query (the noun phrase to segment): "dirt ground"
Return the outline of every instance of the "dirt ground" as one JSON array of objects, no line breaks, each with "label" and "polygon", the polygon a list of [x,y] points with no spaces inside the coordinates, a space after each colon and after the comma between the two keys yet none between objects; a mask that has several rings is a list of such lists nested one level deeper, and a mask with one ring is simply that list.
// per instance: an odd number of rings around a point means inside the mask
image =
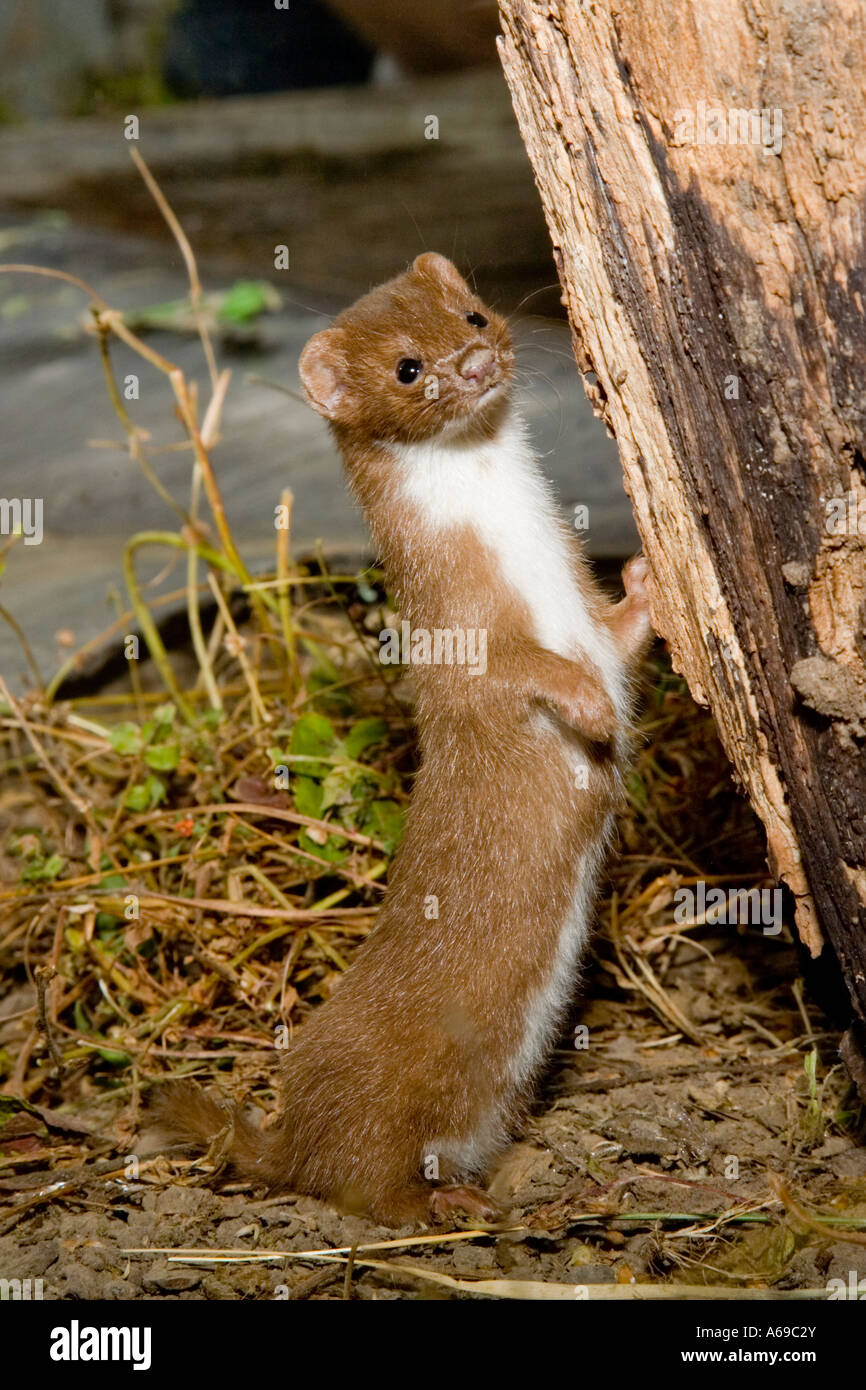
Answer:
[{"label": "dirt ground", "polygon": [[[37,1199],[32,1207],[4,1219],[0,1263],[5,1278],[44,1279],[44,1297],[87,1299],[178,1298],[402,1298],[467,1296],[423,1277],[436,1272],[458,1280],[526,1280],[579,1285],[656,1282],[822,1290],[830,1279],[866,1276],[866,1249],[781,1220],[767,1174],[784,1174],[807,1202],[840,1216],[866,1215],[866,1153],[838,1121],[847,1089],[843,1074],[820,1067],[817,1103],[812,1107],[802,1050],[757,1038],[741,1057],[672,1037],[649,1010],[622,992],[599,964],[587,979],[584,1005],[574,1015],[593,1041],[586,1051],[564,1047],[556,1054],[544,1092],[523,1137],[506,1153],[491,1186],[511,1209],[506,1230],[464,1239],[446,1231],[420,1243],[357,1218],[341,1217],[321,1203],[303,1197],[259,1200],[236,1184],[217,1194],[188,1162],[141,1164],[139,1176],[88,1177],[77,1189]],[[793,1021],[794,952],[782,946],[771,957],[736,940],[715,941],[712,956],[694,945],[681,946],[668,973],[668,989],[711,1031],[736,1017],[744,1021],[758,1000],[781,1029]],[[266,1262],[200,1265],[163,1254],[129,1253],[156,1247],[284,1254]],[[17,1177],[13,1203],[23,1207],[32,1188],[45,1191],[44,1145]],[[344,1261],[324,1265],[299,1254],[358,1244],[359,1252],[348,1280]],[[52,1139],[50,1149],[85,1157],[74,1141]],[[112,1118],[103,1104],[87,1116],[108,1130]],[[831,1058],[833,1039],[825,1034],[818,1048]],[[389,1249],[362,1249],[381,1241],[395,1242]]]},{"label": "dirt ground", "polygon": [[[769,936],[759,927],[676,921],[674,893],[698,871],[715,883],[764,883],[761,838],[747,808],[731,787],[711,724],[656,658],[633,789],[599,913],[600,925],[575,1007],[524,1131],[503,1157],[490,1185],[510,1213],[500,1229],[390,1232],[304,1197],[267,1197],[214,1175],[208,1161],[149,1153],[140,1129],[138,1074],[131,1088],[80,1067],[58,1085],[50,1076],[43,1042],[33,1048],[27,1106],[0,1094],[0,1275],[42,1281],[43,1297],[61,1299],[462,1298],[482,1280],[489,1296],[526,1296],[524,1281],[543,1282],[550,1296],[602,1295],[601,1285],[663,1286],[672,1298],[704,1285],[739,1292],[826,1291],[829,1280],[866,1276],[866,1153],[858,1141],[863,1116],[836,1053],[838,1037],[803,991],[796,948],[787,929]],[[8,1060],[18,1057],[33,1022],[42,934],[52,926],[40,918],[30,932],[29,956],[14,930],[5,938],[0,1043]],[[168,1036],[189,1048],[200,1076],[236,1093],[272,1076],[273,1052],[237,1028],[231,1069],[191,1031]],[[358,942],[340,945],[348,960]]]}]

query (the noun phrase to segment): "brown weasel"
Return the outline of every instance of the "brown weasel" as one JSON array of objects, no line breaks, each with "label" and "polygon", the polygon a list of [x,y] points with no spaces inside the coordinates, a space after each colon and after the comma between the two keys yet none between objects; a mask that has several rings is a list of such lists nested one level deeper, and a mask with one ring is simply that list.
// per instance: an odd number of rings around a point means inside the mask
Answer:
[{"label": "brown weasel", "polygon": [[[431,252],[365,296],[309,341],[300,359],[300,375],[310,403],[331,425],[402,614],[415,633],[483,633],[487,668],[453,659],[453,647],[420,644],[414,668],[421,760],[407,822],[377,925],[336,993],[305,1022],[281,1063],[281,1105],[275,1122],[263,1131],[236,1112],[224,1148],[236,1169],[271,1186],[316,1195],[390,1225],[429,1221],[458,1208],[478,1217],[497,1212],[487,1193],[466,1181],[482,1176],[516,1124],[563,1019],[587,936],[595,885],[620,793],[621,768],[628,751],[629,677],[650,636],[645,561],[637,556],[623,570],[626,598],[613,605],[601,595],[536,463],[510,392],[514,359],[506,323],[480,301],[448,259]],[[159,1105],[176,1136],[201,1142],[226,1129],[226,1111],[197,1088],[184,1083]]]}]

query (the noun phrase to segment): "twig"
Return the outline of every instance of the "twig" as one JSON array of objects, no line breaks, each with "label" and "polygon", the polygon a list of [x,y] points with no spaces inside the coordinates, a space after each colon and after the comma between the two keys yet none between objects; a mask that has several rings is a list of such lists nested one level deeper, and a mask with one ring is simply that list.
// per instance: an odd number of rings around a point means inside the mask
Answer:
[{"label": "twig", "polygon": [[[0,1230],[0,1237],[5,1236],[17,1223],[18,1218],[27,1211],[41,1204],[63,1197],[83,1184],[93,1179],[106,1178],[125,1171],[129,1162],[128,1156],[120,1160],[116,1159],[101,1161],[81,1169],[64,1179],[55,1182],[14,1207],[5,1214],[7,1218]],[[161,1153],[138,1155],[139,1168],[161,1157]]]},{"label": "twig", "polygon": [[357,1241],[351,1248],[346,1264],[343,1286],[343,1299],[347,1301],[351,1299],[352,1282],[354,1271],[357,1248]]},{"label": "twig", "polygon": [[110,328],[98,311],[93,311],[104,375],[109,395],[116,413],[125,431],[130,455],[141,469],[150,484],[167,505],[176,513],[183,524],[187,523],[188,519],[183,509],[168,491],[151,466],[143,446],[142,433],[131,419],[118,389],[111,360],[109,344]]},{"label": "twig", "polygon": [[45,750],[33,732],[29,724],[11,695],[2,676],[0,676],[0,691],[9,705],[13,715],[43,767],[64,799],[84,818],[95,834],[99,833],[93,820],[90,808],[85,800],[75,792],[53,765]]},{"label": "twig", "polygon": [[[252,582],[252,578],[236,546],[227,522],[221,494],[200,432],[196,422],[194,406],[183,373],[175,367],[168,374],[186,430],[193,444],[195,457],[200,467],[207,497],[224,553],[237,577],[245,584]],[[253,594],[251,601],[264,631],[271,630],[266,609],[277,607],[268,594]]]},{"label": "twig", "polygon": [[200,675],[212,709],[222,710],[222,702],[213,673],[210,652],[204,640],[198,598],[198,537],[194,529],[197,523],[199,498],[202,474],[199,462],[194,460],[191,483],[190,513],[191,525],[183,533],[184,539],[188,541],[187,566],[187,616],[194,649],[199,666]]},{"label": "twig", "polygon": [[281,507],[286,513],[286,524],[277,529],[277,553],[278,597],[280,620],[286,652],[287,669],[291,690],[293,690],[296,676],[296,654],[291,615],[291,598],[289,588],[290,526],[293,499],[293,492],[286,488],[281,494]]},{"label": "twig", "polygon": [[33,274],[47,278],[60,279],[80,289],[86,294],[103,310],[108,310],[109,306],[99,293],[85,281],[67,272],[25,263],[2,263],[0,267],[0,273],[20,273]]},{"label": "twig", "polygon": [[166,649],[148,608],[142,599],[135,571],[134,559],[135,551],[143,545],[154,543],[154,533],[143,533],[131,538],[125,545],[123,555],[123,569],[126,586],[139,625],[151,656],[159,672],[167,691],[177,705],[187,723],[192,723],[193,712],[177,684]]},{"label": "twig", "polygon": [[38,1011],[37,1026],[38,1030],[44,1037],[54,1065],[55,1074],[59,1080],[62,1075],[64,1065],[62,1056],[57,1046],[47,1014],[46,1003],[46,993],[48,987],[58,973],[53,965],[41,965],[35,967],[34,972],[38,994]]},{"label": "twig", "polygon": [[[45,699],[50,705],[67,678],[79,669],[85,656],[104,647],[108,641],[118,633],[123,632],[136,615],[134,608],[128,608],[114,622],[79,647],[74,654],[63,663],[49,683],[45,691]],[[185,597],[186,589],[177,589],[150,600],[150,608],[170,606]],[[129,703],[129,697],[125,695],[101,695],[90,697],[89,703],[103,704]],[[160,692],[142,692],[141,700],[160,702],[165,698]],[[179,537],[172,537],[178,544],[182,543]],[[88,698],[84,697],[82,703],[88,703]],[[203,583],[198,587],[205,588]]]},{"label": "twig", "polygon": [[251,704],[255,725],[271,722],[271,715],[264,703],[245,650],[245,640],[239,634],[223,594],[213,574],[208,574],[208,581],[227,630],[224,640],[224,645],[239,662],[250,693]]},{"label": "twig", "polygon": [[[822,1219],[809,1212],[792,1194],[785,1181],[780,1175],[769,1173],[770,1184],[779,1200],[789,1213],[809,1229],[827,1239],[831,1237],[866,1247],[866,1232],[852,1231],[843,1231],[832,1219]],[[828,1230],[828,1225],[832,1225],[832,1230]]]},{"label": "twig", "polygon": [[182,814],[184,810],[199,815],[214,813],[253,814],[327,832],[327,834],[352,843],[386,853],[385,847],[379,840],[341,825],[304,815],[298,812],[253,802],[219,802],[146,812],[128,823],[129,829],[138,824],[147,824]]},{"label": "twig", "polygon": [[30,645],[22,629],[13,616],[4,606],[0,605],[0,618],[4,619],[14,632],[20,643],[26,660],[40,694],[44,696],[45,690],[44,682]]},{"label": "twig", "polygon": [[[140,905],[162,902],[219,914],[230,914],[246,918],[261,917],[266,919],[298,922],[308,922],[328,913],[331,906],[292,909],[276,908],[229,899],[208,899],[144,891],[138,894]],[[122,907],[122,900],[107,889],[105,894],[94,894],[92,898],[107,910],[115,905]],[[373,909],[365,908],[349,909],[359,915],[370,915]]]},{"label": "twig", "polygon": [[201,286],[194,254],[182,227],[145,161],[134,145],[130,145],[129,150],[132,159],[178,244],[186,266],[190,287],[190,302],[198,333],[203,345],[211,380],[212,388],[216,391],[218,371],[210,338],[201,310]]}]

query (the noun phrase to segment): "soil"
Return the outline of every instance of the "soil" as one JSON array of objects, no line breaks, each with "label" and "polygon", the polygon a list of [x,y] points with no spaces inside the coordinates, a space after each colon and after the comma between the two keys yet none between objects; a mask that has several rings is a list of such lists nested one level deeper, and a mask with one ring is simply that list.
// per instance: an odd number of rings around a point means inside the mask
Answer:
[{"label": "soil", "polygon": [[[505,1229],[465,1239],[444,1231],[419,1243],[304,1197],[263,1198],[234,1183],[212,1191],[206,1165],[160,1157],[153,1161],[122,1159],[127,1168],[55,1194],[45,1192],[48,1156],[91,1160],[98,1141],[60,1133],[65,1117],[53,1116],[51,1131],[34,1116],[19,1116],[17,1140],[4,1131],[6,1158],[18,1157],[16,1178],[3,1183],[7,1199],[30,1209],[8,1215],[0,1228],[0,1268],[7,1279],[42,1279],[44,1297],[81,1299],[402,1298],[467,1296],[424,1280],[422,1273],[438,1272],[459,1280],[528,1280],[579,1285],[669,1281],[672,1286],[708,1283],[736,1288],[825,1289],[829,1279],[866,1276],[866,1248],[787,1221],[768,1184],[769,1174],[782,1174],[808,1204],[844,1216],[866,1216],[866,1149],[858,1147],[844,1108],[850,1087],[842,1067],[820,1063],[812,1090],[804,1060],[813,1050],[832,1063],[834,1036],[806,1037],[795,992],[797,963],[795,949],[728,930],[678,945],[665,978],[667,994],[709,1033],[724,1020],[756,1023],[758,1011],[776,1036],[801,1028],[797,1042],[782,1044],[758,1037],[739,1054],[672,1035],[638,993],[617,987],[609,942],[601,938],[569,1036],[564,1037],[526,1131],[504,1156],[491,1187],[510,1210]],[[288,1253],[264,1262],[202,1265],[152,1252],[157,1247]],[[405,1245],[359,1253],[348,1281],[344,1262],[322,1265],[297,1253],[400,1239]],[[103,1102],[76,1114],[105,1133],[120,1115]],[[387,1262],[387,1268],[366,1268],[363,1258]],[[730,1220],[738,1211],[758,1219]]]}]

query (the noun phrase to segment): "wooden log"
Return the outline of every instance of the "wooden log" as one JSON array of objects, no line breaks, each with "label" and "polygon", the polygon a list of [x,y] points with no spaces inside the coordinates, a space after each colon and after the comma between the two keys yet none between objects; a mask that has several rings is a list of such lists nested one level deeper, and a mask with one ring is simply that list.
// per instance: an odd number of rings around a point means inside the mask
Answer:
[{"label": "wooden log", "polygon": [[654,578],[653,618],[697,700],[710,704],[727,752],[765,828],[772,871],[794,894],[798,931],[814,956],[828,943],[844,974],[855,1020],[866,1021],[866,668],[863,661],[866,588],[866,341],[863,210],[866,193],[866,28],[860,0],[843,0],[819,9],[803,0],[704,1],[501,0],[500,53],[525,145],[534,166],[572,326],[575,355],[591,397],[617,439],[626,483]]}]

